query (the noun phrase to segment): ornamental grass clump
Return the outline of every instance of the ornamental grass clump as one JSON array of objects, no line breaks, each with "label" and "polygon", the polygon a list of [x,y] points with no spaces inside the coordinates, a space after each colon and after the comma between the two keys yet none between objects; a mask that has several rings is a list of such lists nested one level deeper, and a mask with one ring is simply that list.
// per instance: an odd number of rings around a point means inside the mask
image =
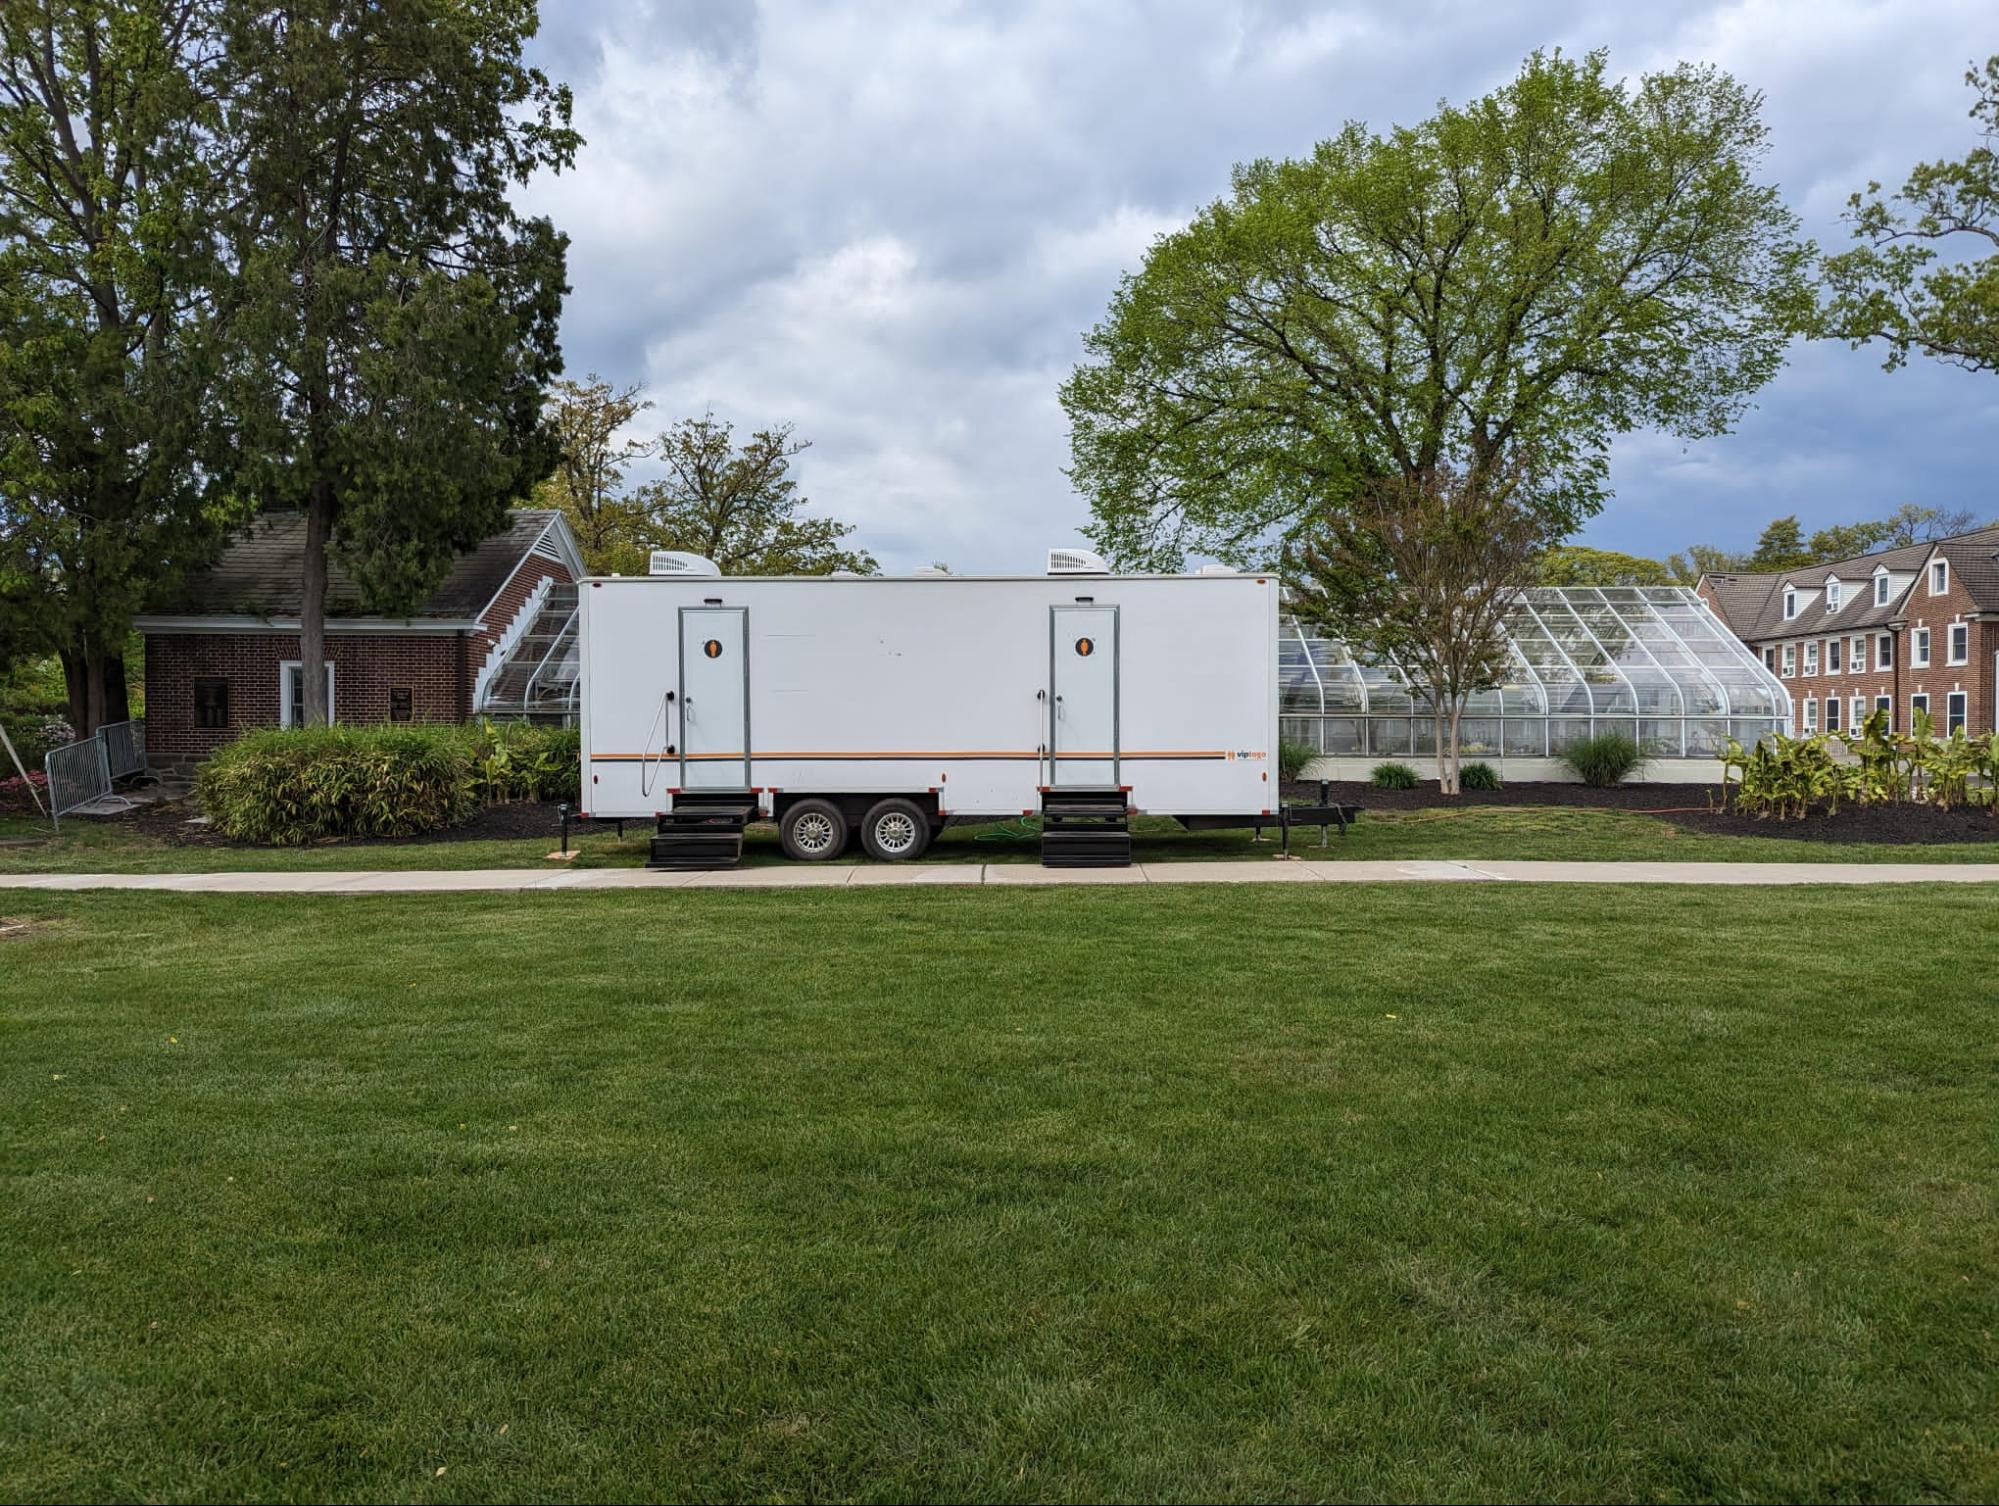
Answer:
[{"label": "ornamental grass clump", "polygon": [[208,819],[230,839],[264,845],[289,846],[334,839],[411,836],[442,829],[465,819],[477,806],[464,731],[454,727],[335,727],[254,732],[216,751],[196,775],[195,796]]},{"label": "ornamental grass clump", "polygon": [[1641,765],[1645,757],[1636,740],[1622,733],[1608,732],[1574,742],[1560,752],[1561,759],[1584,784],[1594,788],[1610,788],[1619,785]]}]

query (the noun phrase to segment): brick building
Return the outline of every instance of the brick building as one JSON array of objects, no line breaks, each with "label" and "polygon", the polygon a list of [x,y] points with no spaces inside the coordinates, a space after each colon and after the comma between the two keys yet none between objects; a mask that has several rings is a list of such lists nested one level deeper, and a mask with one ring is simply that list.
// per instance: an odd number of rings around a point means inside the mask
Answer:
[{"label": "brick building", "polygon": [[[459,721],[481,710],[500,710],[494,694],[508,683],[509,660],[550,633],[547,624],[572,604],[583,564],[574,538],[558,511],[523,509],[511,514],[506,528],[462,556],[411,617],[392,620],[365,614],[354,582],[329,559],[325,666],[335,721]],[[302,715],[298,626],[304,522],[300,514],[260,515],[210,570],[190,579],[172,600],[137,620],[144,640],[148,756],[155,765],[190,764],[248,729],[295,725]]]},{"label": "brick building", "polygon": [[1973,734],[1999,729],[1999,527],[1778,574],[1716,574],[1702,577],[1696,590],[1780,679],[1793,698],[1795,731],[1848,730],[1877,707],[1889,710],[1893,728],[1906,731],[1915,708],[1927,709],[1939,735],[1961,726]]}]

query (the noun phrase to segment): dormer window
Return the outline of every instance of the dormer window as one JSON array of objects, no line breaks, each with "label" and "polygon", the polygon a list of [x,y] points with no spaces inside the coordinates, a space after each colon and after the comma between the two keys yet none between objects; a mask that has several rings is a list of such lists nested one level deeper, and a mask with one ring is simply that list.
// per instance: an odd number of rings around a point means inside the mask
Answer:
[{"label": "dormer window", "polygon": [[1783,618],[1788,621],[1795,618],[1798,614],[1798,601],[1796,588],[1787,585],[1783,592]]},{"label": "dormer window", "polygon": [[1891,577],[1885,567],[1877,567],[1873,577],[1873,604],[1877,607],[1883,607],[1889,604],[1891,589]]},{"label": "dormer window", "polygon": [[1828,612],[1838,612],[1841,606],[1842,594],[1842,584],[1837,578],[1829,578],[1825,583],[1825,605]]},{"label": "dormer window", "polygon": [[1929,569],[1929,595],[1938,596],[1947,594],[1949,589],[1949,570],[1948,561],[1944,559],[1936,559],[1931,562]]}]

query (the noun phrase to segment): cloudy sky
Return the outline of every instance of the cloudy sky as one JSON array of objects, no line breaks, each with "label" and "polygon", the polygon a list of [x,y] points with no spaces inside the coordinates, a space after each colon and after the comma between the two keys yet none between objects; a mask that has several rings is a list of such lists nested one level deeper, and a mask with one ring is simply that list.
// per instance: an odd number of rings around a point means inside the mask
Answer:
[{"label": "cloudy sky", "polygon": [[[536,61],[574,88],[586,146],[573,173],[535,185],[530,202],[573,237],[564,342],[570,372],[642,383],[660,421],[712,408],[742,428],[787,419],[813,444],[798,472],[814,507],[846,519],[891,571],[942,560],[957,571],[1037,567],[1045,546],[1075,541],[1088,510],[1066,481],[1067,426],[1055,394],[1124,270],[1137,266],[1149,242],[1222,192],[1235,161],[1301,154],[1349,118],[1385,128],[1502,84],[1532,48],[1609,49],[1613,69],[1631,75],[1684,59],[1713,61],[1765,93],[1775,146],[1767,169],[1823,245],[1844,240],[1838,216],[1849,191],[1970,146],[1964,66],[1999,49],[1999,17],[1990,0],[1780,0],[1641,6],[1549,0],[1334,5],[1088,0],[962,5],[933,0],[749,5],[688,0],[545,0]],[[1768,517],[1795,511],[1809,526],[1878,515],[1907,500],[1998,511],[1999,380],[1933,367],[1883,374],[1877,353],[1802,346],[1735,435],[1694,446],[1633,434],[1614,453],[1615,499],[1583,541],[1656,555],[1699,541],[1746,547]]]}]

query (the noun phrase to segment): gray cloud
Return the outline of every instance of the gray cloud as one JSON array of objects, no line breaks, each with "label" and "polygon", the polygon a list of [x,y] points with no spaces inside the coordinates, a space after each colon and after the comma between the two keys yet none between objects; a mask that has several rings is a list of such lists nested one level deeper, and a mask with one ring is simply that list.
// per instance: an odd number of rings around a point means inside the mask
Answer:
[{"label": "gray cloud", "polygon": [[[1823,242],[1841,239],[1837,213],[1851,189],[1967,143],[1962,66],[1999,45],[1985,0],[1910,6],[1765,2],[1688,7],[1237,4],[712,5],[557,0],[545,6],[537,61],[574,87],[586,147],[573,173],[535,184],[529,199],[573,237],[565,345],[570,370],[644,382],[661,420],[713,408],[742,427],[789,419],[814,443],[799,471],[813,504],[851,521],[891,569],[942,559],[959,569],[1031,567],[1045,545],[1073,541],[1087,511],[1064,479],[1068,432],[1054,393],[1115,286],[1153,238],[1223,191],[1233,162],[1303,152],[1346,120],[1409,121],[1501,82],[1533,47],[1610,47],[1613,66],[1631,74],[1684,57],[1715,61],[1768,94],[1773,174]],[[1881,374],[1876,355],[1817,346],[1801,351],[1735,435],[1689,448],[1634,435],[1615,454],[1617,499],[1586,535],[1601,545],[1663,554],[1692,540],[1745,544],[1769,515],[1794,511],[1813,524],[1867,516],[1911,498],[1998,511],[1989,462],[1999,383],[1945,370]]]}]

